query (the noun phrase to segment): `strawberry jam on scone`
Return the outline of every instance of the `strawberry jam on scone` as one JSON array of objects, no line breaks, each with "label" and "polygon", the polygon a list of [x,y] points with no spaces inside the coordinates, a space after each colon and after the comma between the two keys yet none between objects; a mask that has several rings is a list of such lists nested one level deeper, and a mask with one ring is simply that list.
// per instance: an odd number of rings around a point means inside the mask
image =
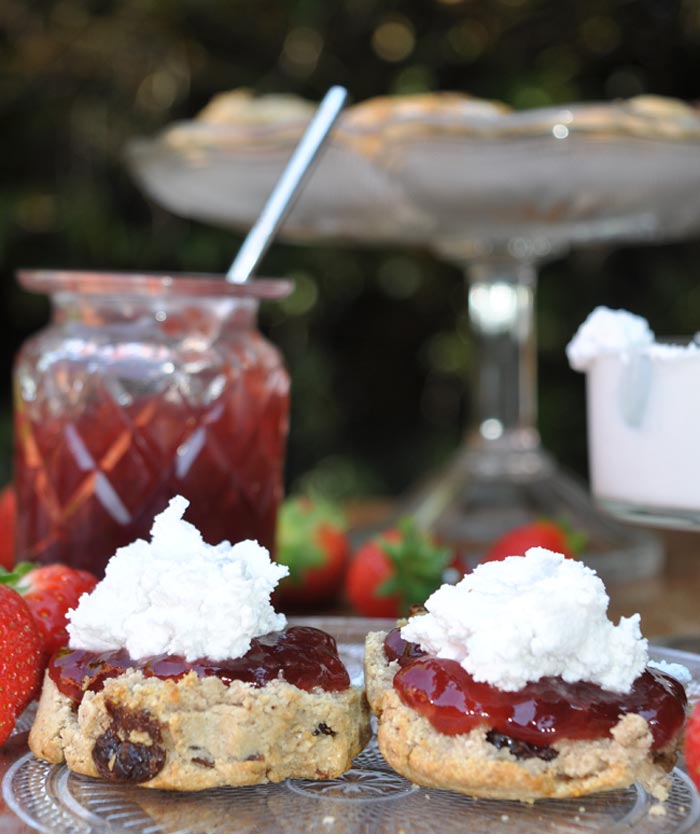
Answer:
[{"label": "strawberry jam on scone", "polygon": [[29,743],[34,754],[51,762],[64,762],[76,773],[155,788],[195,790],[224,785],[247,785],[296,777],[325,779],[343,774],[370,736],[364,692],[351,684],[332,636],[311,627],[287,627],[286,619],[271,608],[270,595],[287,569],[270,561],[267,551],[255,542],[205,544],[196,528],[182,519],[188,501],[178,496],[154,522],[151,543],[139,540],[118,551],[107,566],[105,577],[69,616],[70,643],[51,658]]},{"label": "strawberry jam on scone", "polygon": [[538,547],[524,555],[482,565],[455,586],[443,586],[426,601],[426,613],[411,618],[402,628],[367,635],[365,674],[370,705],[379,717],[378,741],[383,755],[396,770],[420,785],[453,790],[475,796],[529,801],[547,797],[571,797],[628,786],[636,780],[658,799],[665,799],[686,715],[686,692],[677,677],[648,662],[647,644],[640,634],[639,617],[624,618],[615,626],[607,617],[608,598],[600,578],[582,564]]}]

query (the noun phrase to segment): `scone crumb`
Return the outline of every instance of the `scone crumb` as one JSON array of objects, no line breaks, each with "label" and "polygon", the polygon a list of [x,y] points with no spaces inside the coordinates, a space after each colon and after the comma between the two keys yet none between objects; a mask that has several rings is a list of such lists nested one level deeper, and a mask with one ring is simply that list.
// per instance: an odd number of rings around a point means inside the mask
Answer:
[{"label": "scone crumb", "polygon": [[336,819],[334,816],[329,815],[324,817],[322,821],[324,825],[331,825],[335,823]]},{"label": "scone crumb", "polygon": [[649,815],[656,817],[666,816],[666,809],[663,803],[658,802],[649,807]]},{"label": "scone crumb", "polygon": [[508,822],[509,820],[509,816],[506,814],[502,814],[500,818],[501,821],[504,822]]},{"label": "scone crumb", "polygon": [[582,814],[587,812],[585,806],[579,806],[578,811],[578,812]]}]

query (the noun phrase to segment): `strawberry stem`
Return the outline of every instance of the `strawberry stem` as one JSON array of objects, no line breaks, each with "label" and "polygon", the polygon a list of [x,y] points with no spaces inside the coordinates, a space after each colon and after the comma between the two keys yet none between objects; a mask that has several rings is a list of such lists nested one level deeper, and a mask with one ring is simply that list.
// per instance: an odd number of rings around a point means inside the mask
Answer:
[{"label": "strawberry stem", "polygon": [[5,569],[0,566],[0,584],[8,586],[21,593],[22,589],[22,581],[23,577],[39,565],[29,562],[22,562],[15,565],[11,571]]},{"label": "strawberry stem", "polygon": [[405,615],[412,604],[423,603],[442,582],[443,571],[451,561],[452,555],[448,548],[438,546],[430,536],[418,528],[413,518],[405,516],[399,523],[400,539],[396,540],[380,536],[376,541],[391,561],[394,569],[393,574],[377,588],[377,596],[399,596],[401,613]]},{"label": "strawberry stem", "polygon": [[346,525],[342,513],[331,503],[310,498],[288,498],[280,508],[278,520],[276,550],[276,561],[289,567],[289,581],[295,585],[302,585],[306,571],[322,565],[326,557],[316,537],[317,531],[326,525],[342,531]]}]

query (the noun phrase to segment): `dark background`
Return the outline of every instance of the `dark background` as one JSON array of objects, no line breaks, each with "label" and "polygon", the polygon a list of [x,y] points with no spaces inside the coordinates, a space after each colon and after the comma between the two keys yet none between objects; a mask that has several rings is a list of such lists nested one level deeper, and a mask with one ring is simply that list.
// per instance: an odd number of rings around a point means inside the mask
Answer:
[{"label": "dark background", "polygon": [[[654,93],[695,101],[700,83],[700,4],[695,0],[545,2],[541,0],[348,0],[244,1],[188,0],[92,0],[4,0],[0,5],[0,115],[3,175],[0,193],[0,334],[0,480],[9,478],[11,435],[11,362],[20,343],[48,320],[47,300],[18,291],[12,273],[19,266],[218,271],[226,269],[241,237],[173,216],[146,201],[124,169],[121,153],[129,138],[153,133],[173,120],[192,117],[219,91],[245,86],[257,92],[292,92],[317,101],[334,82],[347,86],[355,102],[380,94],[454,89],[504,101],[517,108]],[[472,355],[465,320],[465,288],[461,273],[424,252],[278,246],[267,255],[264,272],[295,277],[298,289],[288,302],[264,310],[261,325],[283,351],[294,381],[292,421],[287,472],[290,487],[315,484],[338,496],[399,493],[448,456],[460,440],[467,417],[464,392]],[[660,335],[696,332],[700,318],[700,240],[661,245],[579,251],[543,267],[537,304],[539,356],[540,428],[546,445],[571,468],[585,474],[585,427],[583,378],[568,369],[563,349],[577,326],[597,303],[626,307],[646,316]]]}]

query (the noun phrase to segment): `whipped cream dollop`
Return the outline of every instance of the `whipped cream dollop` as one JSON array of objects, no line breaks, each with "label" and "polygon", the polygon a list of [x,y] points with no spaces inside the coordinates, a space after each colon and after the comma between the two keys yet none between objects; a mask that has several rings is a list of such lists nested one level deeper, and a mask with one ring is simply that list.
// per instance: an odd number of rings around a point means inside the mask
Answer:
[{"label": "whipped cream dollop", "polygon": [[456,585],[444,585],[431,595],[425,605],[428,613],[412,617],[400,631],[404,640],[418,643],[428,653],[457,661],[476,681],[488,683],[504,691],[518,691],[528,682],[547,676],[558,676],[567,682],[590,681],[609,691],[629,693],[633,682],[643,672],[648,659],[647,641],[641,636],[639,615],[622,619],[616,626],[606,617],[609,599],[602,582],[595,572],[580,562],[542,548],[530,548],[524,556],[513,556],[499,562],[482,563]]},{"label": "whipped cream dollop", "polygon": [[650,660],[647,665],[669,676],[673,677],[686,687],[692,682],[692,675],[687,667],[682,664],[660,660],[658,661]]},{"label": "whipped cream dollop", "polygon": [[90,594],[83,594],[76,609],[68,612],[69,647],[101,652],[124,648],[133,659],[164,653],[183,656],[189,661],[204,657],[214,660],[240,657],[249,650],[252,638],[282,629],[287,624],[284,615],[275,612],[270,602],[270,596],[278,581],[288,573],[288,568],[271,561],[267,549],[249,539],[233,545],[227,540],[215,545],[206,544],[195,526],[182,519],[189,502],[177,495],[153,522],[150,542],[139,539],[117,551],[108,563],[104,577]]},{"label": "whipped cream dollop", "polygon": [[623,310],[614,310],[600,305],[593,310],[579,328],[565,350],[572,369],[579,371],[586,371],[595,359],[605,354],[617,354],[651,345],[654,341],[654,334],[645,318]]}]

